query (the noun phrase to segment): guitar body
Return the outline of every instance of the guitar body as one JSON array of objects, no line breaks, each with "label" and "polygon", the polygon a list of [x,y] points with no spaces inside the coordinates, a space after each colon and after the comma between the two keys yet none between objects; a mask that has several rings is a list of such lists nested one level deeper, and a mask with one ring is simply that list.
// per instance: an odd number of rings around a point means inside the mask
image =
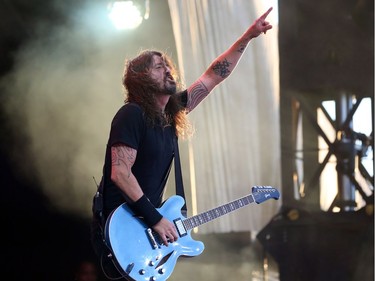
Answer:
[{"label": "guitar body", "polygon": [[[169,243],[167,247],[160,242],[156,233],[151,233],[151,229],[140,219],[136,217],[127,204],[123,204],[116,208],[112,213],[108,219],[105,228],[105,238],[108,246],[110,247],[115,258],[115,262],[122,269],[119,270],[124,277],[130,280],[145,281],[154,280],[165,280],[171,276],[177,261],[180,256],[196,256],[202,253],[204,249],[204,243],[191,239],[191,230],[187,230],[175,243]],[[171,221],[186,219],[181,213],[181,209],[185,202],[182,197],[176,195],[169,198],[158,211],[166,218]]]},{"label": "guitar body", "polygon": [[107,221],[105,228],[105,239],[112,252],[113,261],[119,271],[127,280],[146,281],[163,281],[168,279],[172,273],[179,257],[184,256],[191,257],[199,255],[204,251],[204,243],[191,239],[191,230],[199,226],[212,220],[255,202],[258,204],[272,198],[277,200],[280,195],[278,190],[270,186],[252,186],[252,194],[228,203],[197,215],[187,218],[182,215],[181,210],[185,202],[182,197],[175,195],[169,198],[158,211],[167,219],[174,223],[179,236],[178,241],[168,244],[168,246],[163,245],[158,235],[149,228],[141,219],[136,216],[126,204],[122,204],[112,212]]}]

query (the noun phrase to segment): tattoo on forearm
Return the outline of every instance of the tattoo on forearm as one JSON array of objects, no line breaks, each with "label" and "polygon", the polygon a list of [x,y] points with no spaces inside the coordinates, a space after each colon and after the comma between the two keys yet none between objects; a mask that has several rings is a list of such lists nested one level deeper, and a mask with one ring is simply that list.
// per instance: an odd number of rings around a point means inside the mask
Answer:
[{"label": "tattoo on forearm", "polygon": [[213,72],[223,78],[226,78],[230,73],[229,66],[232,64],[226,60],[228,59],[223,59],[225,60],[221,62],[219,61],[215,62],[217,63],[212,67]]},{"label": "tattoo on forearm", "polygon": [[190,111],[196,107],[208,94],[209,93],[208,90],[204,84],[199,80],[196,83],[191,86],[189,94],[189,98],[187,103],[187,107]]},{"label": "tattoo on forearm", "polygon": [[247,46],[247,44],[243,42],[244,43],[240,43],[239,48],[237,51],[237,52],[242,53],[244,52]]},{"label": "tattoo on forearm", "polygon": [[124,146],[117,146],[112,148],[112,166],[118,166],[125,165],[127,172],[127,176],[130,177],[131,171],[131,167],[135,160],[135,154],[134,150],[128,147]]}]

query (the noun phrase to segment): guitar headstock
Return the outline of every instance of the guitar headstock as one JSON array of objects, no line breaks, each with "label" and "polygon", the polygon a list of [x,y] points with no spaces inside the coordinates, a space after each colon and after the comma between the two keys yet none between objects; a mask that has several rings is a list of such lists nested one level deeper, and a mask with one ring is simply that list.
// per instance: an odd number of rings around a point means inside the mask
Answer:
[{"label": "guitar headstock", "polygon": [[259,204],[267,200],[272,198],[276,200],[278,200],[280,196],[280,195],[279,191],[275,188],[271,186],[253,186],[252,189],[252,194],[256,203]]}]

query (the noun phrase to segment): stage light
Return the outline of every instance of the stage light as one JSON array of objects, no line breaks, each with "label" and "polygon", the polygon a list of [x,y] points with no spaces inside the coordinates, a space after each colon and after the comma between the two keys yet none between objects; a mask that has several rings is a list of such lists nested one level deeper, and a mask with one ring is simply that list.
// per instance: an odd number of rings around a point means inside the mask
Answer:
[{"label": "stage light", "polygon": [[144,1],[116,1],[109,3],[108,7],[109,13],[108,15],[113,24],[116,28],[120,30],[127,29],[133,29],[138,27],[143,21],[149,17],[149,0]]}]

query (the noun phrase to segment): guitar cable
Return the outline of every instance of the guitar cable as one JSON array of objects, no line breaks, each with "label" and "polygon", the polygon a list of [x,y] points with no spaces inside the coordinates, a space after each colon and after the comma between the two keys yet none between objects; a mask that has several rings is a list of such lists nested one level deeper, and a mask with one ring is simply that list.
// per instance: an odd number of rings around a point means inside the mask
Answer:
[{"label": "guitar cable", "polygon": [[120,275],[119,277],[115,277],[109,276],[110,275],[106,272],[103,261],[104,260],[103,258],[104,254],[102,254],[100,261],[100,266],[101,264],[102,271],[107,279],[114,280],[119,280],[123,279],[128,280],[121,274],[119,269],[115,263],[112,259],[113,258],[109,258],[112,260],[110,260],[112,264],[117,271]]},{"label": "guitar cable", "polygon": [[[103,273],[107,279],[114,280],[119,280],[123,279],[128,280],[127,278],[123,276],[116,263],[113,259],[113,255],[111,250],[107,244],[104,238],[104,233],[102,225],[99,225],[101,233],[101,237],[103,245],[104,245],[107,250],[108,251],[103,251],[100,258],[100,265]],[[114,277],[110,276],[105,267],[104,263],[105,255],[107,260],[107,261],[111,263],[112,264],[114,268],[120,276],[116,277]]]}]

